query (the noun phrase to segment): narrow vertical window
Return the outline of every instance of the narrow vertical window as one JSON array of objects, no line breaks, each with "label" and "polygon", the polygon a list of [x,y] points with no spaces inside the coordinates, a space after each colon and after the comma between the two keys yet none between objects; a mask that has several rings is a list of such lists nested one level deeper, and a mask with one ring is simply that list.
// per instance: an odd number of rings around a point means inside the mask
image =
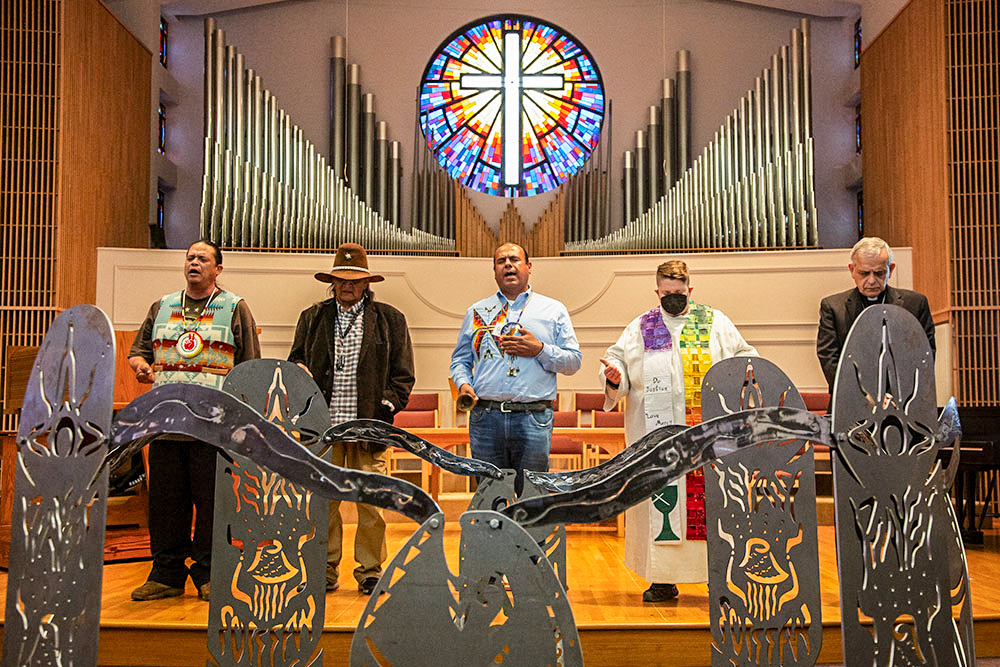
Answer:
[{"label": "narrow vertical window", "polygon": [[864,225],[863,202],[863,190],[859,188],[856,195],[857,203],[857,216],[859,239],[864,235]]},{"label": "narrow vertical window", "polygon": [[165,192],[159,188],[157,189],[156,208],[156,224],[159,230],[163,230],[165,209]]},{"label": "narrow vertical window", "polygon": [[860,64],[860,60],[862,48],[862,22],[861,18],[858,18],[854,25],[854,67],[857,68]]},{"label": "narrow vertical window", "polygon": [[855,128],[856,150],[856,154],[860,156],[862,149],[861,126],[861,106],[857,105],[855,108]]},{"label": "narrow vertical window", "polygon": [[160,154],[165,154],[166,117],[165,106],[161,103],[158,107],[158,122],[157,145],[157,149]]},{"label": "narrow vertical window", "polygon": [[166,68],[168,65],[168,26],[166,21],[161,15],[159,26],[159,60],[162,66]]}]

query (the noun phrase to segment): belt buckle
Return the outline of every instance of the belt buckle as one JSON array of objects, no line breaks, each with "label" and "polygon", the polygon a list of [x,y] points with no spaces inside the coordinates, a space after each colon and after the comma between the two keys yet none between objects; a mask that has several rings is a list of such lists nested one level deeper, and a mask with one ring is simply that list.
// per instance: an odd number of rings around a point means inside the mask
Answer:
[{"label": "belt buckle", "polygon": [[509,413],[513,412],[513,410],[505,408],[508,402],[504,401],[500,401],[499,404],[499,409],[501,413]]}]

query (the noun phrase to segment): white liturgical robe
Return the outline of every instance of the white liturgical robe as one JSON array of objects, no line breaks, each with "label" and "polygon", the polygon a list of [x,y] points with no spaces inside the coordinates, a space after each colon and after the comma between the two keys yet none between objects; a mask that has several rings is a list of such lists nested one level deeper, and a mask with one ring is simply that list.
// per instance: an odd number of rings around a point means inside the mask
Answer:
[{"label": "white liturgical robe", "polygon": [[[662,515],[654,508],[651,500],[647,500],[626,511],[625,565],[651,583],[701,583],[707,581],[707,554],[705,541],[686,539],[687,519],[685,487],[683,477],[678,483],[677,506],[671,516],[679,516],[680,524],[674,532],[681,538],[678,542],[653,542],[661,527]],[[629,323],[615,344],[606,350],[605,359],[621,371],[622,377],[618,389],[613,389],[606,381],[602,366],[600,377],[605,389],[605,410],[612,408],[621,398],[626,397],[625,422],[626,443],[632,444],[645,435],[647,430],[644,371],[644,345],[639,316]],[[683,363],[679,340],[689,316],[671,316],[661,308],[660,313],[672,339],[670,379],[672,415],[664,415],[660,421],[683,425],[685,421],[685,403]],[[735,356],[757,356],[757,351],[744,340],[731,320],[719,310],[714,310],[709,342],[712,363]]]}]

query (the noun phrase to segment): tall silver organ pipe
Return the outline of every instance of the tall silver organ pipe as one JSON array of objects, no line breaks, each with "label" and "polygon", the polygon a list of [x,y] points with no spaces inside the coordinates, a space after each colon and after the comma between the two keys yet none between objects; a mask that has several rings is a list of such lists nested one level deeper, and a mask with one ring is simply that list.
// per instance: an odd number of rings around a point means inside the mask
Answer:
[{"label": "tall silver organ pipe", "polygon": [[641,214],[645,212],[649,207],[650,203],[648,196],[646,171],[648,162],[647,161],[645,139],[645,134],[643,130],[637,130],[636,134],[635,157],[634,165],[635,173],[635,181],[634,186],[636,211]]},{"label": "tall silver organ pipe", "polygon": [[401,222],[401,201],[402,177],[400,145],[399,141],[392,141],[390,145],[389,164],[389,213],[387,217],[388,221],[394,225],[399,226]]},{"label": "tall silver organ pipe", "polygon": [[375,184],[375,123],[374,96],[371,92],[363,95],[363,110],[361,124],[361,143],[363,164],[362,169],[363,192],[362,200],[371,207],[376,205]]},{"label": "tall silver organ pipe", "polygon": [[[205,69],[204,168],[201,219],[201,235],[228,248],[276,248],[331,250],[344,241],[359,242],[371,249],[454,252],[455,241],[418,230],[404,232],[398,227],[399,211],[400,155],[398,142],[393,142],[390,149],[384,123],[380,129],[380,148],[385,145],[385,166],[380,165],[378,210],[367,204],[344,180],[344,173],[317,151],[253,71],[244,67],[244,56],[225,42],[225,35],[210,18],[205,23]],[[360,93],[357,66],[350,66],[355,92]],[[351,113],[344,116],[345,135],[349,134]],[[358,166],[360,160],[349,161],[346,149],[341,159]],[[358,113],[352,114],[355,122],[360,119],[360,97],[358,93]],[[355,129],[355,151],[358,147],[358,133]],[[366,172],[374,177],[373,163]],[[368,109],[373,110],[373,101],[369,99]],[[351,147],[345,136],[345,149]]]},{"label": "tall silver organ pipe", "polygon": [[664,78],[661,102],[661,152],[663,163],[663,175],[664,191],[670,190],[677,177],[676,155],[677,151],[675,82],[670,78]]},{"label": "tall silver organ pipe", "polygon": [[634,220],[636,213],[634,187],[635,173],[633,162],[633,154],[630,150],[624,152],[622,187],[623,219],[627,221]]},{"label": "tall silver organ pipe", "polygon": [[334,36],[331,41],[332,56],[330,61],[331,71],[331,103],[330,160],[333,171],[341,178],[345,177],[344,170],[345,133],[346,81],[347,69],[346,56],[346,39],[342,36]]},{"label": "tall silver organ pipe", "polygon": [[[688,52],[679,52],[676,90],[668,78],[664,83],[660,114],[665,177],[673,154],[678,155],[678,172],[665,180],[661,196],[645,199],[651,193],[642,155],[650,149],[641,129],[636,134],[636,155],[626,151],[622,176],[624,227],[600,238],[566,243],[567,252],[672,248],[705,249],[806,247],[818,244],[815,204],[809,45],[809,22],[804,20],[791,34],[790,43],[775,53],[695,159],[684,159],[685,134],[690,132],[689,98],[690,79]],[[667,118],[671,108],[676,109],[676,151],[666,148],[674,122]],[[648,132],[652,133],[652,111]]]},{"label": "tall silver organ pipe", "polygon": [[375,170],[377,199],[377,212],[385,219],[389,219],[389,210],[388,203],[390,183],[388,169],[389,151],[387,125],[386,121],[378,121],[377,128],[376,153],[376,166]]},{"label": "tall silver organ pipe", "polygon": [[360,196],[362,192],[361,171],[362,161],[361,138],[361,126],[362,102],[359,65],[352,63],[349,68],[346,116],[346,132],[345,154],[347,162],[347,184]]},{"label": "tall silver organ pipe", "polygon": [[659,199],[661,191],[662,158],[660,152],[661,145],[660,110],[655,106],[649,106],[649,121],[647,127],[647,187],[649,201],[651,205]]},{"label": "tall silver organ pipe", "polygon": [[691,108],[690,104],[691,96],[690,52],[685,49],[677,52],[676,93],[677,117],[678,170],[682,173],[691,166],[691,143],[690,120]]}]

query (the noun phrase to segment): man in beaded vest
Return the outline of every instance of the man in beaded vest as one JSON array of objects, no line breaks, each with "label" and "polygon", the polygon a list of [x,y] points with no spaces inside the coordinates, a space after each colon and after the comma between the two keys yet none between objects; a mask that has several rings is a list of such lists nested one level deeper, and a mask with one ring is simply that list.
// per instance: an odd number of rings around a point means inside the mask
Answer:
[{"label": "man in beaded vest", "polygon": [[[296,363],[311,374],[329,404],[332,423],[364,418],[392,423],[394,414],[406,407],[414,381],[412,347],[405,316],[392,306],[375,300],[368,284],[383,281],[385,277],[370,272],[365,250],[358,244],[346,243],[338,247],[331,271],[315,273],[315,279],[331,285],[332,298],[315,304],[300,314],[288,360]],[[385,537],[385,522],[378,508],[357,502],[358,526],[355,537],[354,556],[357,563],[353,573],[361,593],[371,595],[378,581],[387,552]],[[341,467],[386,474],[386,447],[367,443],[334,442],[332,446],[332,462]],[[339,589],[339,565],[342,558],[342,522],[338,501],[333,501],[330,510],[326,587],[327,592]]]},{"label": "man in beaded vest", "polygon": [[[129,362],[139,382],[160,384],[187,383],[221,389],[226,374],[239,362],[261,357],[255,322],[249,308],[241,298],[219,287],[216,281],[223,268],[221,250],[213,242],[199,241],[188,247],[184,265],[186,288],[166,295],[152,304],[129,353]],[[191,577],[200,599],[209,600],[216,454],[214,447],[195,440],[178,437],[171,439],[158,439],[149,446],[149,529],[153,566],[146,582],[130,594],[133,600],[143,601],[183,595],[186,578]],[[192,540],[192,517],[195,523]]]},{"label": "man in beaded vest", "polygon": [[[662,263],[656,271],[656,290],[659,306],[633,320],[601,360],[600,378],[605,389],[605,411],[613,407],[622,397],[626,397],[626,441],[631,444],[656,428],[672,424],[694,425],[701,422],[701,382],[713,362],[736,356],[757,356],[757,351],[742,338],[732,321],[720,311],[688,300],[692,289],[686,263],[678,260]],[[707,581],[707,553],[705,537],[704,478],[700,470],[660,490],[649,500],[627,510],[625,564],[652,584],[643,594],[644,602],[663,602],[679,595],[675,583],[701,583]]]}]

